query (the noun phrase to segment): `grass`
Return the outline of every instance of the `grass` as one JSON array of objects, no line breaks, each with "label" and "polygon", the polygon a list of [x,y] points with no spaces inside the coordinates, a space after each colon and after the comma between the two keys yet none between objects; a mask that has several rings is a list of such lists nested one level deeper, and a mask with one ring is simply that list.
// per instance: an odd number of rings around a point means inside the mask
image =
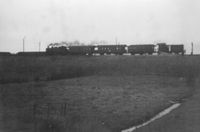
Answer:
[{"label": "grass", "polygon": [[[45,125],[49,123],[55,126],[55,129],[63,129],[75,132],[80,132],[80,129],[87,129],[84,131],[96,131],[98,126],[99,131],[105,130],[106,131],[119,131],[129,127],[134,124],[138,124],[148,119],[164,108],[170,105],[170,100],[176,101],[185,97],[190,90],[186,85],[185,80],[175,78],[161,77],[149,75],[139,76],[123,76],[119,77],[107,76],[98,76],[82,77],[74,79],[37,83],[35,82],[19,84],[5,84],[0,86],[3,94],[1,99],[4,110],[3,114],[4,116],[4,124],[10,124],[10,120],[14,120],[17,122],[17,128],[22,130],[29,126],[29,131],[33,130],[34,120],[37,122],[37,130],[46,132],[50,130]],[[62,115],[61,110],[63,104],[67,104],[66,113]],[[33,114],[33,104],[37,104],[37,108],[35,116]],[[15,127],[9,131],[15,131],[16,127]],[[48,106],[50,111],[48,116]],[[61,126],[55,125],[59,123]]]},{"label": "grass", "polygon": [[[1,102],[0,128],[9,132],[15,131],[38,132],[47,132],[51,131],[62,132],[66,131],[81,132],[116,132],[147,120],[157,113],[170,105],[170,100],[178,101],[188,96],[193,92],[195,85],[195,81],[199,74],[199,67],[200,63],[199,56],[121,56],[97,56],[93,57],[81,56],[66,56],[34,57],[12,57],[0,58],[0,67],[1,80],[0,91]],[[65,114],[63,114],[63,104],[66,104]],[[32,109],[35,103],[37,106],[37,110]]]},{"label": "grass", "polygon": [[1,57],[0,60],[0,83],[9,83],[35,81],[55,80],[67,78],[72,78],[85,76],[96,75],[114,75],[112,76],[119,75],[134,75],[154,74],[158,75],[167,76],[180,77],[187,78],[189,84],[193,79],[199,75],[200,68],[200,63],[199,56],[183,56],[185,57],[179,56],[139,56],[135,57],[131,56],[97,56],[93,57],[81,56],[66,56],[28,57],[13,56],[11,57]]},{"label": "grass", "polygon": [[[198,132],[200,128],[199,124],[200,120],[200,116],[199,111],[200,106],[199,102],[200,98],[200,89],[196,89],[195,94],[189,98],[183,103],[180,105],[182,106],[175,110],[173,112],[150,124],[135,131],[136,132],[148,132],[146,131],[153,132],[190,132]],[[200,83],[200,80],[197,80],[197,84],[199,87]]]}]

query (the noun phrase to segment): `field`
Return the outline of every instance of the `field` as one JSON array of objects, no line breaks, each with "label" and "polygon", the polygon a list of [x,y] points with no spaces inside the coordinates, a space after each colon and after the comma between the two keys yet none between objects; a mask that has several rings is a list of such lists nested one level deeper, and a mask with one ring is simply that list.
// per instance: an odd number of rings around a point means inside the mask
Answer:
[{"label": "field", "polygon": [[179,101],[192,95],[196,86],[195,80],[198,79],[200,70],[200,61],[199,56],[95,56],[91,57],[83,56],[62,56],[22,57],[10,56],[10,57],[0,57],[0,96],[1,100],[0,105],[0,130],[7,132],[47,132],[51,131],[62,132],[68,131],[73,132],[117,132],[147,120],[160,111],[169,106],[173,102]]},{"label": "field", "polygon": [[[149,125],[135,131],[136,132],[148,132],[146,131],[155,132],[198,132],[200,129],[199,123],[200,121],[200,112],[199,114],[200,108],[200,102],[199,104],[200,96],[200,89],[196,89],[195,92],[195,94],[189,98],[186,99],[179,108],[175,110],[166,116],[163,117],[150,124]],[[200,80],[197,80],[198,86],[200,85]]]}]

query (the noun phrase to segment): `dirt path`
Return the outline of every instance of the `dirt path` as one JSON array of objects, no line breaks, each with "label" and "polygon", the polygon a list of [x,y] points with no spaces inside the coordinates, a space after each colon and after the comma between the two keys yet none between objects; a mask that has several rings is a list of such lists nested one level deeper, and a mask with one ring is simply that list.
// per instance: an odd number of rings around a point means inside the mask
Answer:
[{"label": "dirt path", "polygon": [[[196,91],[192,97],[187,99],[180,107],[168,115],[163,117],[164,118],[159,119],[152,123],[146,126],[136,130],[133,132],[199,132],[200,128],[200,124],[199,126],[200,120],[200,89],[196,89]],[[199,87],[199,82],[198,85]]]}]

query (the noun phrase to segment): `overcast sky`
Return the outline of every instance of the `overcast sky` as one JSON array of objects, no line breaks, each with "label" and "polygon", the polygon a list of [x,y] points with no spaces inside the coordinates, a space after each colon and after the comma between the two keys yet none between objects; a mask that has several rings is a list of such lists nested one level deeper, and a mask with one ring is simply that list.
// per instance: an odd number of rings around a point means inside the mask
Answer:
[{"label": "overcast sky", "polygon": [[38,42],[42,41],[42,49],[44,50],[49,43],[54,42],[78,40],[87,43],[94,40],[105,40],[111,43],[115,43],[115,38],[117,38],[120,43],[127,44],[136,44],[160,42],[175,43],[184,43],[187,51],[190,52],[190,44],[193,40],[196,53],[200,53],[200,0],[0,0],[0,51],[5,51],[16,52],[22,50],[22,39],[25,35],[25,51],[34,51],[38,50]]}]

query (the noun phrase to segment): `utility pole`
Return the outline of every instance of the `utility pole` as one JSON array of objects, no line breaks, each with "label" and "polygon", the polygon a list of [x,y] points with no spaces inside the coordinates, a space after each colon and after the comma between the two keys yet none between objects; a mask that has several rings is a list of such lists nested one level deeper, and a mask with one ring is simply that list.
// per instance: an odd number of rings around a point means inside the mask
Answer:
[{"label": "utility pole", "polygon": [[193,55],[193,41],[191,44],[191,55]]},{"label": "utility pole", "polygon": [[115,41],[116,45],[118,45],[118,41],[116,36]]},{"label": "utility pole", "polygon": [[40,53],[41,43],[41,42],[39,42],[39,51]]},{"label": "utility pole", "polygon": [[25,35],[23,38],[23,52],[25,52]]}]

